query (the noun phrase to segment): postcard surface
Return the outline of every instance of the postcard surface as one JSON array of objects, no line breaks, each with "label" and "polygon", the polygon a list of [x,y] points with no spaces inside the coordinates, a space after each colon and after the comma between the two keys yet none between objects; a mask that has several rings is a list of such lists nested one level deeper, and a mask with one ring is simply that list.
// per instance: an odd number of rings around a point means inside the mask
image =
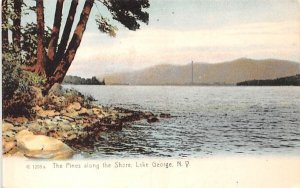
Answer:
[{"label": "postcard surface", "polygon": [[269,0],[87,0],[38,0],[34,1],[12,0],[2,0],[2,10],[2,187],[8,188],[31,187],[232,187],[296,188],[300,186],[300,2],[296,0],[285,1]]}]

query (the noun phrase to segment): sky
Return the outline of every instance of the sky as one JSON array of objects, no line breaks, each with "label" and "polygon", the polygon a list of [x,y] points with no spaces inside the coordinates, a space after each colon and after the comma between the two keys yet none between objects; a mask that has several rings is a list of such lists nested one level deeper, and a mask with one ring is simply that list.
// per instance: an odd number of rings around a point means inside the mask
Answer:
[{"label": "sky", "polygon": [[[98,2],[93,8],[83,39],[67,75],[76,75],[84,77],[90,77],[94,75],[101,76],[112,73],[140,69],[159,64],[173,64],[182,65],[190,63],[191,61],[213,63],[228,61],[242,57],[247,58],[260,59],[275,58],[296,61],[300,62],[300,0],[150,0],[150,8],[146,10],[149,14],[149,21],[148,25],[141,23],[141,30],[131,31],[115,21],[111,22],[118,27],[117,36],[114,38],[98,31],[95,21],[96,15],[100,13],[109,17],[108,11]],[[44,0],[46,25],[52,27],[56,0]],[[65,0],[63,21],[66,17],[71,0]],[[77,23],[84,1],[80,0],[80,4],[77,9],[77,16],[73,28]]]}]

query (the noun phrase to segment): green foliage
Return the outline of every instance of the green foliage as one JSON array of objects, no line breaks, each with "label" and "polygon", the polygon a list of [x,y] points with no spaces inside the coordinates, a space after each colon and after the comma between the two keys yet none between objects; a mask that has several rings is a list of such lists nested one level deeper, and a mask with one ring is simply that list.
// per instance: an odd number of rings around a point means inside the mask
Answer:
[{"label": "green foliage", "polygon": [[32,90],[28,87],[24,88],[19,87],[17,90],[15,90],[11,96],[13,96],[9,99],[3,100],[3,104],[2,108],[3,112],[3,117],[11,116],[14,117],[22,116],[31,117],[34,115],[34,111],[32,109],[34,106],[34,99]]},{"label": "green foliage", "polygon": [[[14,19],[19,18],[20,15],[15,13],[14,8],[14,3],[16,0],[3,0],[2,3],[2,4],[6,4],[7,6],[5,9],[3,5],[2,8],[2,12],[9,18],[13,20]],[[2,23],[2,28],[5,28],[10,30],[15,29],[14,25],[9,22],[5,23],[7,24]],[[22,8],[27,6],[24,2],[23,0],[17,0],[19,1],[20,1],[21,5]],[[28,14],[28,12],[22,12],[21,10],[21,14],[26,15],[24,14]]]},{"label": "green foliage", "polygon": [[[126,27],[131,30],[136,30],[140,28],[140,23],[138,22],[143,22],[147,24],[148,24],[149,18],[149,14],[143,10],[150,7],[149,0],[97,0],[100,2],[106,7],[111,14],[113,19],[119,22]],[[96,24],[98,25],[98,29],[102,32],[110,34],[109,35],[114,37],[116,34],[117,28],[109,23],[109,19],[99,15],[96,19]]]},{"label": "green foliage", "polygon": [[32,109],[35,105],[35,96],[30,86],[36,86],[40,87],[46,82],[46,78],[39,76],[35,73],[29,72],[22,69],[23,64],[27,61],[26,56],[21,56],[21,53],[16,53],[11,43],[8,48],[8,52],[2,54],[2,84],[3,102],[2,109],[4,117],[9,116],[19,116],[23,115],[29,117],[35,114]]},{"label": "green foliage", "polygon": [[[20,70],[14,63],[6,62],[8,61],[3,61],[2,64],[2,93],[3,101],[10,99],[15,91],[18,89],[19,85],[19,80],[17,76],[18,75],[20,74]],[[6,58],[8,58],[7,56]]]},{"label": "green foliage", "polygon": [[[22,43],[22,55],[23,63],[28,66],[31,66],[35,64],[36,63],[37,51],[37,28],[36,23],[28,23],[22,30],[22,34],[23,38]],[[47,26],[44,32],[43,43],[44,47],[48,46],[49,43],[51,38],[51,29],[48,27]]]},{"label": "green foliage", "polygon": [[23,79],[24,83],[25,83],[30,86],[34,86],[41,87],[46,83],[47,79],[45,75],[41,76],[33,72],[25,71],[23,71]]},{"label": "green foliage", "polygon": [[2,109],[4,117],[9,116],[18,116],[23,115],[29,117],[33,114],[32,108],[34,105],[34,97],[27,81],[29,80],[25,79],[24,71],[20,67],[20,61],[18,61],[14,58],[9,59],[14,56],[10,54],[4,54],[6,59],[2,61],[2,84],[3,102]]}]

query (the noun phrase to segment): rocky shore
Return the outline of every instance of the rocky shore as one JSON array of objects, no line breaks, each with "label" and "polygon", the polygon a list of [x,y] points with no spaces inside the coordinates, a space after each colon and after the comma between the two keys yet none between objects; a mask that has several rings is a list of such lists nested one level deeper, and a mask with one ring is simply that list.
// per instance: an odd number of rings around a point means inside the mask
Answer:
[{"label": "rocky shore", "polygon": [[40,89],[34,87],[36,98],[36,105],[33,109],[34,117],[7,117],[3,120],[2,125],[3,154],[6,156],[22,156],[34,158],[59,159],[63,159],[70,158],[76,151],[93,151],[94,145],[100,138],[100,133],[107,131],[121,131],[123,127],[133,122],[143,120],[151,123],[159,121],[159,118],[170,118],[170,114],[164,114],[156,115],[150,112],[135,111],[117,107],[106,107],[96,104],[91,97],[87,97],[74,90],[63,90],[59,85],[54,87],[46,97],[42,96]]}]

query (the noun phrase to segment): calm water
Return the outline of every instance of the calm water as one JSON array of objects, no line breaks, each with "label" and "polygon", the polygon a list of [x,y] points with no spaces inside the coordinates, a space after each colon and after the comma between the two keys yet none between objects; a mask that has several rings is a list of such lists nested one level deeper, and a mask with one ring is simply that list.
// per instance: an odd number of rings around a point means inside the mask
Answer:
[{"label": "calm water", "polygon": [[97,151],[91,154],[85,153],[80,154],[81,157],[95,158],[112,157],[161,157],[165,156],[178,157],[196,157],[210,155],[253,154],[258,155],[263,154],[300,155],[300,87],[196,87],[174,86],[70,86],[63,86],[76,89],[83,93],[93,95],[100,104],[108,106],[119,106],[135,110],[151,111],[155,113],[169,113],[174,117],[170,119],[161,119],[158,123],[149,124],[145,121],[136,123],[125,128],[120,132],[103,133],[101,142],[97,144]]}]

